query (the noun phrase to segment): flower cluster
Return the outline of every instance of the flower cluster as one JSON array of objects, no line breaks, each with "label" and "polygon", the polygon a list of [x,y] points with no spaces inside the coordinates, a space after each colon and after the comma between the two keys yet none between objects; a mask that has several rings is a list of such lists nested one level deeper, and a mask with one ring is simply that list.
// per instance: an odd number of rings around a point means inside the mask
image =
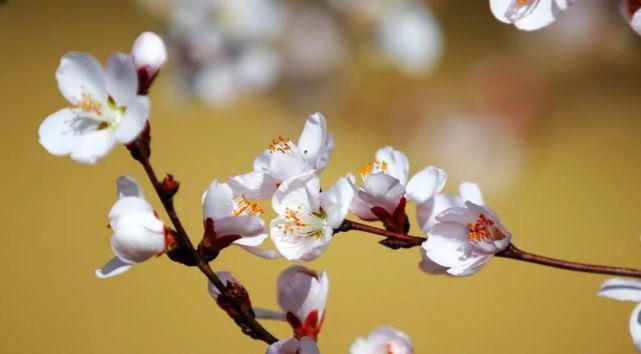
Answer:
[{"label": "flower cluster", "polygon": [[[321,188],[321,173],[328,165],[335,143],[324,116],[318,112],[309,116],[297,141],[282,135],[271,140],[255,159],[251,172],[229,177],[225,183],[214,179],[202,195],[203,237],[197,247],[192,244],[173,207],[173,199],[180,185],[170,174],[160,183],[150,165],[149,89],[167,57],[164,44],[158,36],[148,32],[138,37],[130,55],[119,53],[112,54],[104,69],[91,55],[73,52],[64,56],[56,73],[60,91],[71,105],[46,118],[39,128],[40,144],[53,155],[68,155],[79,163],[94,164],[118,144],[124,144],[145,169],[176,231],[164,224],[144,196],[141,186],[131,176],[117,178],[117,200],[108,214],[109,228],[114,232],[109,241],[115,257],[94,273],[101,279],[121,274],[134,265],[165,253],[173,260],[189,266],[197,266],[209,279],[209,292],[219,306],[249,335],[269,343],[268,354],[320,353],[316,343],[325,319],[329,287],[327,274],[296,265],[282,272],[277,281],[278,312],[253,309],[248,293],[240,282],[228,272],[214,273],[209,264],[227,247],[234,245],[265,259],[283,258],[296,262],[307,262],[322,256],[337,232],[360,230],[386,237],[381,243],[389,248],[420,246],[422,258],[419,266],[425,273],[467,277],[478,272],[496,255],[569,269],[596,273],[641,276],[641,270],[581,264],[523,253],[511,244],[511,235],[494,211],[487,207],[479,186],[470,182],[461,183],[458,195],[444,193],[448,172],[435,166],[427,166],[410,177],[409,159],[404,153],[389,146],[380,148],[371,160],[360,169],[360,185],[352,173],[347,173],[328,188]],[[412,344],[404,333],[390,327],[381,327],[354,342],[350,349],[351,354],[413,354]],[[534,29],[533,21],[541,16],[551,21],[540,6],[553,5],[554,15],[570,5],[571,1],[491,1],[493,11],[509,11],[509,21],[524,29]],[[599,295],[620,300],[641,302],[641,282],[613,279],[602,284]],[[271,318],[285,321],[292,327],[293,337],[279,341],[257,323],[255,318]],[[641,352],[640,304],[634,309],[630,322],[630,330],[636,348]],[[407,203],[415,203],[417,223],[426,238],[408,235],[411,223],[406,211]],[[268,223],[261,218],[266,199],[277,216]],[[350,212],[365,221],[381,223],[382,229],[345,219]],[[270,237],[275,249],[264,249],[263,244]]]}]

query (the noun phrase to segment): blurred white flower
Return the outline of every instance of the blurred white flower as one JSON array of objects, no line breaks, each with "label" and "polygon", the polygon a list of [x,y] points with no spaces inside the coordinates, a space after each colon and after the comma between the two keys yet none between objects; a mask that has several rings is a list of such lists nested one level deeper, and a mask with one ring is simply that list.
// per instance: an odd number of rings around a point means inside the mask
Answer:
[{"label": "blurred white flower", "polygon": [[547,26],[554,22],[561,12],[569,8],[574,2],[574,0],[490,0],[490,6],[492,14],[500,21],[509,24],[514,24],[518,29],[529,31],[537,30]]},{"label": "blurred white flower", "polygon": [[202,203],[205,232],[204,241],[215,248],[217,243],[221,244],[217,246],[222,249],[232,243],[252,253],[265,258],[272,259],[278,257],[274,251],[262,250],[258,248],[267,237],[267,232],[265,224],[259,216],[264,212],[257,204],[250,201],[243,195],[235,197],[230,187],[226,184],[214,180],[204,194]]},{"label": "blurred white flower", "polygon": [[417,2],[396,1],[388,7],[381,17],[377,26],[377,40],[385,56],[397,67],[406,74],[414,76],[429,73],[434,67],[442,55],[442,36],[439,25],[428,7],[423,2]]},{"label": "blurred white flower", "polygon": [[109,227],[114,231],[110,241],[113,252],[116,256],[95,273],[98,278],[106,278],[121,274],[127,270],[133,265],[144,261],[152,257],[163,253],[166,248],[166,229],[162,221],[158,219],[152,207],[146,200],[138,183],[132,177],[120,177],[117,181],[118,200],[112,208],[108,216],[110,221]]},{"label": "blurred white flower", "polygon": [[620,6],[621,12],[624,17],[629,23],[633,30],[641,36],[641,2],[637,0],[620,0]]},{"label": "blurred white flower", "polygon": [[639,353],[641,353],[641,281],[637,280],[618,279],[614,278],[605,281],[601,286],[597,295],[621,301],[629,301],[638,303],[632,312],[629,322],[629,329],[633,342],[634,346]]},{"label": "blurred white flower", "polygon": [[287,321],[292,325],[296,338],[309,337],[315,340],[320,332],[324,316],[329,287],[328,278],[325,272],[319,274],[307,268],[298,266],[294,266],[289,268],[282,272],[277,281],[277,286],[278,302],[281,308],[286,314]]},{"label": "blurred white flower", "polygon": [[414,350],[409,338],[406,334],[392,327],[379,327],[372,331],[367,338],[357,338],[351,346],[350,349],[350,354],[413,354]]},{"label": "blurred white flower", "polygon": [[315,341],[308,337],[303,337],[299,339],[293,337],[271,344],[266,353],[267,354],[320,354],[320,352]]},{"label": "blurred white flower", "polygon": [[242,194],[251,199],[264,199],[271,198],[279,185],[289,179],[311,172],[319,174],[326,166],[334,146],[333,134],[327,132],[326,120],[322,114],[316,113],[308,117],[297,145],[289,138],[280,136],[272,141],[268,148],[254,159],[254,171],[245,174],[229,178],[228,183],[236,193]]},{"label": "blurred white flower", "polygon": [[401,198],[406,197],[420,204],[427,201],[443,189],[447,179],[447,172],[436,167],[430,166],[418,172],[408,181],[409,167],[409,162],[404,153],[389,146],[377,150],[373,163],[369,163],[360,170],[363,183],[362,187],[355,187],[355,195],[351,205],[351,211],[363,220],[375,220],[379,217],[372,212],[372,208],[377,207],[382,208],[390,215],[394,213],[401,202]]},{"label": "blurred white flower", "polygon": [[328,11],[320,6],[305,6],[292,14],[287,30],[282,39],[282,52],[284,64],[283,75],[292,80],[315,80],[324,78],[334,72],[344,59],[346,55],[345,35],[335,17]]},{"label": "blurred white flower", "polygon": [[347,178],[341,178],[328,190],[321,192],[319,178],[312,172],[283,182],[273,196],[272,203],[274,210],[278,213],[278,217],[271,222],[271,231],[270,235],[278,251],[282,256],[291,261],[309,261],[318,257],[328,247],[333,235],[333,230],[340,226],[347,214],[354,192]]},{"label": "blurred white flower", "polygon": [[59,89],[71,106],[60,110],[47,117],[39,127],[39,142],[51,154],[59,156],[70,155],[72,159],[85,164],[93,164],[106,155],[117,143],[124,144],[130,143],[144,130],[149,114],[149,101],[146,96],[138,95],[138,77],[136,68],[132,59],[129,55],[118,53],[111,54],[105,69],[90,54],[73,52],[63,56],[56,73]]},{"label": "blurred white flower", "polygon": [[[437,223],[431,228],[427,240],[421,245],[427,259],[446,269],[447,273],[454,276],[468,276],[476,273],[491,259],[493,255],[503,250],[510,244],[511,235],[503,226],[495,213],[487,207],[476,205],[468,200],[463,207],[456,207],[448,209],[436,217]],[[427,271],[425,267],[420,268]]]}]

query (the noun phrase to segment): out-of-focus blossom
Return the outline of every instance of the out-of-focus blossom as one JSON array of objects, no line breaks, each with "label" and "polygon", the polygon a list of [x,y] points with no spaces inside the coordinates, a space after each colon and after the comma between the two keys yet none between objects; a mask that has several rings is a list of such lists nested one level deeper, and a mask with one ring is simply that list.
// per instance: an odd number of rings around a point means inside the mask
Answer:
[{"label": "out-of-focus blossom", "polygon": [[60,110],[47,117],[39,127],[40,144],[51,154],[59,156],[70,155],[72,159],[85,164],[93,164],[106,155],[117,143],[124,144],[130,143],[144,130],[149,114],[149,101],[146,96],[138,95],[138,76],[134,62],[128,54],[112,53],[104,69],[90,54],[73,52],[63,56],[56,73],[59,89],[71,106]]},{"label": "out-of-focus blossom", "polygon": [[315,341],[308,337],[303,337],[299,339],[293,337],[271,344],[266,353],[267,354],[320,354],[320,352]]},{"label": "out-of-focus blossom", "polygon": [[524,154],[521,136],[517,135],[515,130],[509,129],[502,119],[493,116],[477,115],[470,116],[460,115],[454,115],[440,121],[430,120],[425,120],[412,132],[413,150],[420,156],[424,156],[424,161],[434,161],[447,170],[450,177],[462,176],[466,179],[476,181],[483,185],[485,191],[494,195],[508,192],[515,183],[523,163]]},{"label": "out-of-focus blossom", "polygon": [[411,354],[415,352],[409,338],[406,334],[392,327],[379,327],[371,332],[367,338],[357,338],[351,346],[350,349],[350,354]]},{"label": "out-of-focus blossom", "polygon": [[419,204],[424,203],[442,190],[447,180],[447,173],[443,170],[430,166],[418,172],[408,181],[409,167],[409,162],[404,153],[388,146],[377,150],[374,161],[361,168],[361,175],[363,182],[362,187],[355,187],[355,194],[351,207],[351,211],[363,220],[375,220],[380,218],[371,209],[375,207],[383,208],[388,214],[393,214],[405,196]]},{"label": "out-of-focus blossom", "polygon": [[296,338],[309,337],[315,339],[320,331],[323,321],[329,288],[328,277],[324,271],[320,274],[304,267],[295,266],[289,268],[282,272],[277,281],[277,288],[278,302],[281,308],[286,314],[287,321],[292,325]]},{"label": "out-of-focus blossom", "polygon": [[117,182],[118,201],[113,206],[108,216],[110,221],[109,227],[114,231],[110,241],[112,250],[116,256],[95,273],[98,278],[106,278],[118,275],[124,272],[134,265],[162,253],[167,247],[166,229],[162,221],[158,219],[152,207],[146,200],[138,183],[132,177],[120,177]]},{"label": "out-of-focus blossom", "polygon": [[[226,286],[230,283],[233,283],[242,286],[242,283],[235,278],[233,276],[230,272],[224,271],[219,272],[215,272],[216,276],[220,279],[224,286]],[[210,282],[208,282],[208,290],[211,296],[215,301],[218,297],[221,293],[219,289]]]},{"label": "out-of-focus blossom", "polygon": [[573,4],[574,0],[490,0],[490,7],[493,14],[498,20],[505,23],[514,25],[521,30],[531,31],[540,29],[549,25],[554,22],[561,12],[567,9]]},{"label": "out-of-focus blossom", "polygon": [[259,216],[263,213],[263,209],[259,207],[257,203],[252,202],[242,195],[235,197],[230,187],[226,184],[214,180],[203,196],[203,216],[205,227],[204,241],[211,247],[218,250],[231,244],[235,244],[248,251],[264,258],[274,258],[278,256],[272,251],[262,250],[258,248],[267,237],[267,232],[265,224]]},{"label": "out-of-focus blossom", "polygon": [[431,71],[442,55],[442,35],[439,27],[433,15],[423,2],[417,2],[396,1],[383,13],[377,26],[377,39],[384,55],[397,67],[405,73],[413,76],[427,73]]},{"label": "out-of-focus blossom", "polygon": [[637,33],[641,35],[641,1],[635,0],[620,0],[620,6],[621,12],[624,17],[629,23],[633,30]]},{"label": "out-of-focus blossom", "polygon": [[318,112],[308,117],[297,145],[293,143],[292,139],[280,136],[272,141],[268,148],[254,159],[254,171],[245,174],[229,178],[228,183],[236,193],[242,194],[251,199],[266,199],[271,197],[280,184],[289,179],[294,178],[309,172],[320,173],[326,166],[334,146],[333,134],[327,132],[327,126],[324,116]]},{"label": "out-of-focus blossom", "polygon": [[335,17],[326,9],[320,6],[305,6],[292,14],[287,30],[282,39],[282,51],[284,66],[283,75],[294,81],[303,80],[317,80],[322,79],[334,72],[344,59],[346,55],[345,35],[342,31]]},{"label": "out-of-focus blossom", "polygon": [[629,329],[633,342],[634,346],[639,353],[641,353],[641,281],[637,280],[619,279],[613,278],[605,281],[601,286],[597,295],[621,301],[629,301],[638,303],[632,312],[629,322]]},{"label": "out-of-focus blossom", "polygon": [[274,210],[278,213],[278,217],[271,222],[271,237],[279,253],[288,260],[295,261],[309,261],[318,257],[328,247],[333,235],[333,230],[340,226],[347,214],[354,192],[347,178],[340,178],[335,185],[321,193],[319,180],[312,172],[283,182],[273,196],[272,203]]},{"label": "out-of-focus blossom", "polygon": [[471,202],[467,201],[463,207],[456,207],[448,209],[436,217],[437,223],[431,228],[427,240],[421,245],[427,258],[441,267],[446,268],[447,273],[454,276],[468,276],[476,273],[491,259],[493,255],[505,249],[511,241],[511,235],[503,226],[495,213],[487,207],[477,205]]}]

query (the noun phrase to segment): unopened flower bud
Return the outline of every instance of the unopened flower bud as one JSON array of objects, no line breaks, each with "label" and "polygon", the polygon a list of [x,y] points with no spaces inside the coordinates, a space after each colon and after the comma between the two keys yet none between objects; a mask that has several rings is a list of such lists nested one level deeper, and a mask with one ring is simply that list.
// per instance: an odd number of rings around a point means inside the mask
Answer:
[{"label": "unopened flower bud", "polygon": [[167,174],[167,176],[162,180],[161,185],[160,185],[163,192],[163,196],[170,199],[178,192],[180,184],[173,176],[172,174]]},{"label": "unopened flower bud", "polygon": [[150,86],[160,69],[167,59],[167,50],[164,41],[156,34],[152,32],[144,32],[138,36],[133,45],[131,55],[138,73],[139,85],[139,94],[146,94]]}]

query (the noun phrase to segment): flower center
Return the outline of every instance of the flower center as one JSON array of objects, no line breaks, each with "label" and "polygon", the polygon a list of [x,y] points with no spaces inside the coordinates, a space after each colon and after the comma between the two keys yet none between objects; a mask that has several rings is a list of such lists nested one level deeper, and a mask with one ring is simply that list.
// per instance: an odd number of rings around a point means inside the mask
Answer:
[{"label": "flower center", "polygon": [[294,209],[287,207],[285,210],[285,224],[276,226],[282,230],[285,235],[289,235],[301,237],[311,237],[320,238],[324,236],[326,223],[327,222],[325,213],[322,209],[318,212],[313,212],[303,211],[300,206]]},{"label": "flower center", "polygon": [[100,130],[108,128],[114,129],[119,123],[124,115],[126,108],[122,106],[117,106],[112,97],[109,97],[106,105],[96,99],[88,93],[82,93],[82,100],[74,106],[89,114],[95,119],[99,121],[96,130]]},{"label": "flower center", "polygon": [[232,211],[232,216],[247,215],[258,216],[265,212],[263,208],[259,207],[258,203],[248,201],[244,194],[240,197],[234,199],[234,208]]},{"label": "flower center", "polygon": [[518,4],[523,5],[527,5],[529,1],[530,0],[517,0]]},{"label": "flower center", "polygon": [[269,145],[268,149],[270,153],[291,153],[295,147],[293,143],[291,138],[281,136],[277,136],[279,137],[273,139],[271,144]]},{"label": "flower center", "polygon": [[386,161],[382,160],[374,159],[374,161],[367,164],[361,168],[360,173],[363,180],[363,181],[367,179],[367,177],[373,173],[384,173],[388,168],[388,164]]},{"label": "flower center", "polygon": [[481,214],[474,225],[470,221],[467,225],[470,230],[468,234],[468,240],[475,243],[483,241],[499,241],[504,239],[505,235],[496,227],[494,222],[492,219],[488,218]]}]

